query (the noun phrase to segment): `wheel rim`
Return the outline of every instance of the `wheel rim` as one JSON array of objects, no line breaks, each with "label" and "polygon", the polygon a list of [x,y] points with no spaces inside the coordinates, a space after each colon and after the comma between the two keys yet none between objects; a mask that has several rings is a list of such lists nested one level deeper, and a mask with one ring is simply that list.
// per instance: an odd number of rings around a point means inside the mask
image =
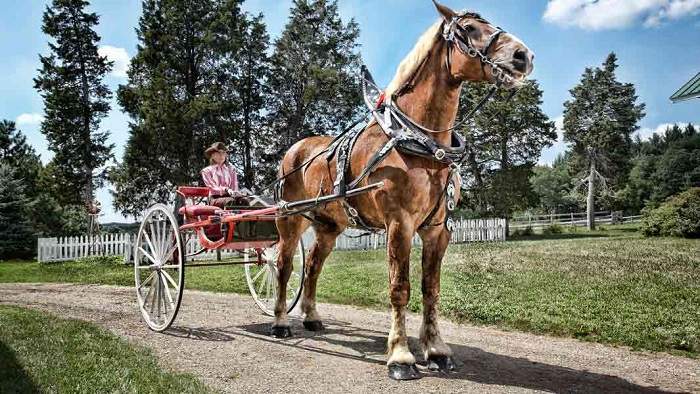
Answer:
[{"label": "wheel rim", "polygon": [[174,217],[165,206],[159,204],[153,207],[146,213],[137,237],[134,254],[135,280],[139,307],[144,319],[151,329],[158,331],[163,331],[171,325],[177,314],[181,300],[184,277],[184,252],[178,225]]},{"label": "wheel rim", "polygon": [[[266,315],[273,316],[277,295],[277,278],[278,272],[277,265],[278,247],[274,246],[263,250],[263,265],[257,265],[257,256],[254,250],[248,250],[246,254],[246,260],[256,262],[245,265],[246,278],[250,292],[257,305]],[[292,260],[293,264],[293,268],[287,286],[287,312],[291,312],[298,301],[300,297],[304,279],[304,249],[302,241],[300,240]]]}]

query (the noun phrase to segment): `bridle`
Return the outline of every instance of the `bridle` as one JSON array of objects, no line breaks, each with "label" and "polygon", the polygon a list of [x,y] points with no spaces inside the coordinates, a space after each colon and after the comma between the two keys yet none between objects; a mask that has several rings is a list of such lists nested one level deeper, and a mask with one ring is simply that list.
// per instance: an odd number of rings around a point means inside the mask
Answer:
[{"label": "bridle", "polygon": [[453,18],[449,23],[445,23],[443,29],[443,37],[448,44],[447,50],[446,63],[448,70],[451,70],[451,59],[452,47],[455,46],[464,54],[470,57],[479,59],[481,64],[482,72],[486,77],[485,67],[488,65],[492,70],[492,75],[496,81],[495,84],[499,85],[505,82],[509,82],[513,79],[510,74],[500,66],[493,61],[488,55],[491,50],[502,34],[507,33],[498,26],[493,34],[489,38],[485,46],[480,51],[473,43],[468,32],[459,22],[467,16],[472,16],[473,14],[466,13]]},{"label": "bridle", "polygon": [[[417,128],[428,133],[440,133],[453,131],[461,127],[471,119],[493,96],[496,93],[503,83],[512,81],[513,78],[510,73],[491,59],[488,54],[501,36],[505,31],[498,26],[482,49],[477,48],[472,41],[467,30],[458,22],[467,17],[474,17],[479,20],[482,20],[476,15],[468,12],[464,12],[451,19],[449,23],[444,21],[442,35],[447,44],[446,65],[448,72],[451,72],[452,56],[452,51],[454,47],[467,56],[480,59],[482,72],[485,77],[486,73],[485,67],[489,66],[494,79],[493,86],[488,92],[469,113],[451,127],[443,130],[431,130],[419,124],[413,120],[396,106],[396,110],[402,113],[407,121]],[[508,101],[518,92],[514,88],[506,99]],[[404,92],[408,86],[404,86],[398,92]],[[408,80],[411,81],[415,78],[415,75]],[[416,73],[420,71],[420,66]]]}]

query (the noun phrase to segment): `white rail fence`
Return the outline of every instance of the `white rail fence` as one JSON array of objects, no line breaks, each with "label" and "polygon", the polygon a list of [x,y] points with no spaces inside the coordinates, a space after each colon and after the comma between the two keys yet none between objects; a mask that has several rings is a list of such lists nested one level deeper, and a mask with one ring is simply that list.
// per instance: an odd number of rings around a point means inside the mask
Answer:
[{"label": "white rail fence", "polygon": [[[534,228],[532,229],[546,227],[556,224],[563,226],[587,226],[587,212],[579,212],[577,213],[547,214],[541,215],[526,215],[513,217],[509,225],[509,229]],[[595,224],[617,224],[638,222],[642,216],[623,216],[622,212],[614,211],[601,211],[595,213]]]},{"label": "white rail fence", "polygon": [[[135,234],[103,234],[90,239],[86,236],[49,238],[38,238],[38,262],[53,262],[68,261],[93,256],[122,256],[125,262],[130,262],[135,241]],[[451,243],[484,242],[506,241],[506,224],[505,219],[457,219],[456,228],[451,237]],[[378,250],[386,247],[386,234],[382,233],[362,236],[363,231],[349,229],[336,239],[336,250]],[[201,260],[216,260],[219,256],[226,257],[236,252],[231,250],[223,250],[219,252],[213,250],[204,252],[190,259]],[[190,254],[200,249],[196,238],[190,236],[185,246],[186,253]],[[305,247],[309,247],[314,241],[313,231],[307,231],[303,237]],[[422,244],[420,238],[416,235],[413,240],[413,245],[418,247]]]}]

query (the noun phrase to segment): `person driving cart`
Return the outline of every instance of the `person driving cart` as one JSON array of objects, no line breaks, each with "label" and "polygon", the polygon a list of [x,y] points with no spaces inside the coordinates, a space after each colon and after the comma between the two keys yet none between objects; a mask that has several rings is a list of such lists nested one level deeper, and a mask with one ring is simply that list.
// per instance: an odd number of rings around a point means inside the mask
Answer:
[{"label": "person driving cart", "polygon": [[201,171],[202,178],[205,184],[211,191],[211,200],[209,204],[223,208],[236,205],[248,205],[247,194],[243,191],[239,190],[237,174],[235,167],[228,162],[228,150],[222,142],[216,142],[206,149],[205,155],[211,164]]}]

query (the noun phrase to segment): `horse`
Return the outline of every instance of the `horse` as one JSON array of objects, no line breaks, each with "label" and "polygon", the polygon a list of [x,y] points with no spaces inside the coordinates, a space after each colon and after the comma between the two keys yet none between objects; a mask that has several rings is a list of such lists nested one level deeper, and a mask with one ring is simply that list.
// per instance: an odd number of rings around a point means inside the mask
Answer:
[{"label": "horse", "polygon": [[[389,284],[392,323],[387,341],[387,364],[389,376],[397,380],[420,379],[415,357],[409,349],[405,321],[406,307],[410,297],[409,268],[412,240],[417,232],[422,240],[422,293],[423,317],[419,339],[429,369],[447,372],[455,370],[451,349],[442,340],[438,326],[437,304],[439,300],[441,263],[450,239],[450,233],[444,224],[448,209],[441,204],[451,169],[449,165],[424,157],[408,155],[393,149],[359,185],[365,185],[383,182],[384,186],[365,194],[346,198],[347,202],[368,226],[386,231]],[[395,76],[385,91],[385,97],[389,98],[432,139],[440,144],[449,146],[452,142],[452,127],[455,123],[462,84],[475,82],[496,83],[508,89],[518,88],[532,71],[534,54],[522,41],[491,24],[476,13],[455,11],[434,1],[440,19],[426,31],[399,66]],[[276,222],[280,238],[278,246],[278,288],[271,334],[277,337],[291,337],[286,310],[286,287],[290,276],[295,248],[302,234],[311,226],[315,233],[315,240],[304,264],[305,278],[301,303],[304,329],[315,331],[324,330],[316,306],[316,287],[324,262],[334,248],[335,240],[352,222],[341,202],[332,202],[315,208],[309,215],[281,217]],[[299,141],[288,150],[280,165],[280,175],[288,174],[280,194],[283,201],[296,201],[331,194],[337,174],[335,159],[324,160],[322,156],[313,160],[331,144],[332,137],[316,136]],[[365,168],[371,156],[383,146],[389,138],[374,120],[364,127],[349,155],[348,178],[357,177]],[[292,170],[304,165],[304,171]]]}]

